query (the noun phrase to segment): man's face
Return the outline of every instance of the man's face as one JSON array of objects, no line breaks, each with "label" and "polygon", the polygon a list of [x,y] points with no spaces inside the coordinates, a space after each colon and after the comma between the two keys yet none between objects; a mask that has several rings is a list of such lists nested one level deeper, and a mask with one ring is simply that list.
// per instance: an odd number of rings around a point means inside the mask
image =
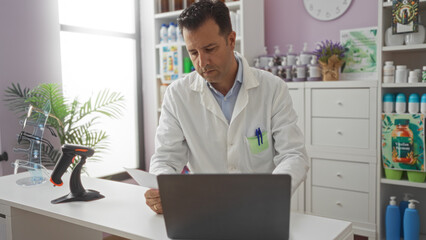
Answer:
[{"label": "man's face", "polygon": [[197,29],[192,31],[184,28],[182,33],[186,44],[189,55],[197,72],[210,83],[220,83],[229,79],[234,73],[231,72],[232,61],[235,59],[233,51],[235,47],[235,32],[231,32],[226,38],[219,34],[219,27],[214,20],[209,19]]}]

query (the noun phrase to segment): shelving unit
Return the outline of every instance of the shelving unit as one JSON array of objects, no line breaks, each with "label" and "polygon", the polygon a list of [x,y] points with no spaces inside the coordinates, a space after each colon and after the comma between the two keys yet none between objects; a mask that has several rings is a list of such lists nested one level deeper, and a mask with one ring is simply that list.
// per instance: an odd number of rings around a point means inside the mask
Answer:
[{"label": "shelving unit", "polygon": [[[394,61],[394,65],[406,65],[410,69],[422,69],[422,66],[426,66],[426,44],[391,46],[385,46],[384,41],[384,33],[391,25],[391,20],[392,2],[378,0],[378,43],[377,66],[380,68],[379,73],[378,103],[378,140],[377,145],[378,149],[377,172],[378,179],[377,184],[377,213],[378,239],[385,239],[385,217],[386,207],[389,203],[390,196],[397,196],[398,203],[402,198],[404,193],[411,193],[415,199],[420,201],[420,204],[416,205],[420,216],[420,239],[426,239],[426,225],[423,224],[426,222],[426,194],[424,194],[426,183],[409,182],[404,176],[402,180],[390,180],[385,178],[384,171],[382,166],[381,145],[381,125],[382,103],[383,96],[387,93],[403,93],[407,96],[412,93],[416,93],[420,94],[426,93],[426,83],[406,83],[402,84],[382,83],[383,76],[382,71],[382,67],[385,61]],[[423,24],[425,23],[426,15],[426,0],[420,0],[420,5],[419,9]]]}]

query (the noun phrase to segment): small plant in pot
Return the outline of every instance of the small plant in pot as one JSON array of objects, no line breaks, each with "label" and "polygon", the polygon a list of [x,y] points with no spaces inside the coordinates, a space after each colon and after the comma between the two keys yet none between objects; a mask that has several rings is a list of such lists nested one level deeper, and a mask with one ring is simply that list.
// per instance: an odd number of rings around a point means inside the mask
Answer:
[{"label": "small plant in pot", "polygon": [[328,40],[324,41],[319,44],[314,52],[318,59],[319,64],[321,65],[323,78],[324,81],[331,81],[339,79],[339,71],[344,61],[345,54],[345,50],[343,46],[339,42],[335,42]]}]

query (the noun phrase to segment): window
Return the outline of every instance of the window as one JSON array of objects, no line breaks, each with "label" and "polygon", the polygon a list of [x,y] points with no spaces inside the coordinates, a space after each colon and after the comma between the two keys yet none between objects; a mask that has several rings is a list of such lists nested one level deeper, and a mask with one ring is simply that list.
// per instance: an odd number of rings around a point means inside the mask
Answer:
[{"label": "window", "polygon": [[139,167],[139,156],[143,156],[142,148],[140,148],[138,129],[138,124],[142,110],[138,109],[141,104],[140,57],[138,11],[138,3],[134,0],[59,0],[59,16],[61,28],[61,41],[62,83],[65,96],[70,99],[78,97],[80,101],[85,101],[91,96],[107,88],[111,91],[121,92],[125,97],[125,109],[120,119],[102,118],[102,124],[97,127],[107,131],[110,148],[101,155],[103,161],[88,161],[85,166],[88,174],[93,177],[98,177],[115,174],[124,171],[123,166],[132,168]]}]

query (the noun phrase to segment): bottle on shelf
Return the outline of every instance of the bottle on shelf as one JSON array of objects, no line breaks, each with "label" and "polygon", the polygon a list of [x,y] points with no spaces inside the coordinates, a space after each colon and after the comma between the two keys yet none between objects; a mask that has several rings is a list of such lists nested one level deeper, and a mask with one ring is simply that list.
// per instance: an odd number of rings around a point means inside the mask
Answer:
[{"label": "bottle on shelf", "polygon": [[275,46],[274,47],[274,52],[273,61],[275,66],[277,66],[281,65],[282,59],[282,55],[281,57],[279,46],[277,45]]},{"label": "bottle on shelf", "polygon": [[170,22],[168,29],[168,41],[169,43],[173,43],[177,42],[177,35],[176,26],[174,22]]},{"label": "bottle on shelf", "polygon": [[160,43],[167,43],[168,41],[168,28],[166,24],[162,24],[160,30]]},{"label": "bottle on shelf", "polygon": [[395,83],[407,83],[408,79],[408,73],[407,66],[405,65],[398,65],[396,66],[395,77]]},{"label": "bottle on shelf", "polygon": [[418,74],[417,72],[413,70],[414,71],[410,71],[409,74],[408,79],[408,83],[418,83],[419,81]]},{"label": "bottle on shelf", "polygon": [[404,236],[404,234],[403,229],[404,231],[403,224],[403,220],[406,208],[407,208],[409,204],[409,200],[411,196],[412,198],[412,194],[406,193],[404,193],[404,196],[402,201],[400,201],[399,205],[401,220],[401,224],[400,237],[403,238]]},{"label": "bottle on shelf", "polygon": [[404,221],[403,219],[404,225],[403,223],[404,229],[404,240],[418,240],[420,235],[420,223],[418,210],[415,207],[415,203],[420,203],[416,200],[410,198],[408,208],[406,208],[404,215]]},{"label": "bottle on shelf", "polygon": [[287,65],[292,66],[296,64],[296,55],[297,54],[293,53],[293,45],[291,44],[287,45],[289,46],[288,51],[286,55],[287,59]]},{"label": "bottle on shelf", "polygon": [[165,13],[163,12],[167,12],[171,11],[169,9],[169,0],[160,0],[160,7],[159,5],[160,11],[158,12]]},{"label": "bottle on shelf", "polygon": [[421,105],[420,109],[421,107],[421,112],[422,114],[426,114],[426,93],[422,95],[421,100]]},{"label": "bottle on shelf", "polygon": [[419,111],[420,99],[418,94],[417,93],[413,93],[409,95],[408,108],[408,112],[411,114],[417,114]]},{"label": "bottle on shelf", "polygon": [[423,66],[422,69],[422,82],[425,83],[426,83],[426,66]]},{"label": "bottle on shelf", "polygon": [[387,61],[386,60],[385,65],[383,68],[383,83],[395,83],[395,67],[393,61]]},{"label": "bottle on shelf", "polygon": [[409,33],[405,34],[405,44],[407,45],[420,44],[424,43],[425,39],[425,28],[421,23],[421,19],[419,14],[418,16],[418,31],[416,32]]},{"label": "bottle on shelf", "polygon": [[299,56],[297,58],[296,56],[295,74],[293,78],[293,81],[297,82],[306,81],[306,70],[307,72],[306,66],[304,63],[303,65]]},{"label": "bottle on shelf", "polygon": [[399,114],[407,113],[406,112],[406,98],[404,94],[403,93],[399,93],[398,95],[397,93],[395,104],[395,112]]},{"label": "bottle on shelf", "polygon": [[313,56],[313,54],[307,50],[308,47],[307,42],[304,42],[303,50],[301,51],[300,56],[301,63],[306,65],[310,63]]},{"label": "bottle on shelf", "polygon": [[383,112],[386,113],[390,113],[394,112],[394,108],[395,102],[394,95],[392,93],[388,93],[384,95],[383,100]]},{"label": "bottle on shelf", "polygon": [[390,197],[390,202],[386,209],[385,223],[386,235],[386,240],[400,240],[400,212],[399,208],[396,204],[396,199],[395,195]]},{"label": "bottle on shelf", "polygon": [[321,70],[319,65],[317,61],[317,56],[313,55],[310,63],[308,66],[308,75],[307,80],[310,81],[321,81]]}]

